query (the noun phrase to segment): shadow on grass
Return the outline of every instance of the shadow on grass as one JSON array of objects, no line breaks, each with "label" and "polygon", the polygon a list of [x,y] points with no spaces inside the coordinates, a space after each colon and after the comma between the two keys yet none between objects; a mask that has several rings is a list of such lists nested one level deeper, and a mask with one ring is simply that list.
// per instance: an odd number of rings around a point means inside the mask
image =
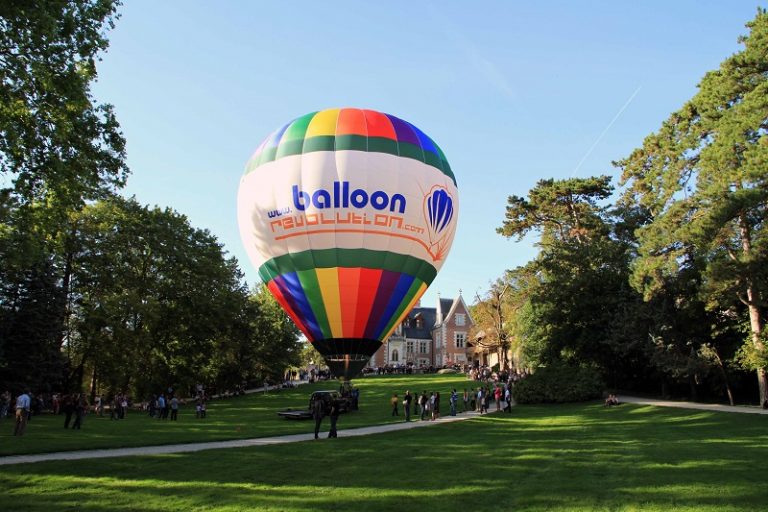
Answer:
[{"label": "shadow on grass", "polygon": [[520,407],[512,414],[497,414],[464,422],[358,438],[342,438],[277,446],[146,457],[38,464],[1,468],[0,485],[11,502],[24,504],[19,510],[198,510],[397,510],[522,510],[757,510],[763,508],[768,489],[760,469],[768,453],[765,417],[757,417],[628,406],[612,409],[583,405]]},{"label": "shadow on grass", "polygon": [[[13,425],[10,421],[0,422],[0,456],[90,449],[131,447],[255,438],[312,432],[311,422],[289,421],[278,417],[277,412],[286,408],[300,409],[308,407],[308,399],[312,391],[320,389],[335,389],[339,383],[326,381],[291,389],[252,394],[214,401],[209,404],[208,417],[201,420],[195,418],[194,407],[189,405],[182,407],[177,421],[150,419],[146,413],[131,411],[126,420],[110,421],[109,417],[86,416],[82,430],[76,431],[63,429],[64,417],[48,415],[36,416],[29,424],[27,434],[22,438],[12,436]],[[359,379],[355,384],[361,391],[361,410],[341,416],[345,428],[391,423],[402,420],[390,416],[389,400],[394,392],[401,393],[408,389],[423,388],[445,392],[454,387],[465,385],[469,382],[462,376],[409,376],[405,375]]]}]

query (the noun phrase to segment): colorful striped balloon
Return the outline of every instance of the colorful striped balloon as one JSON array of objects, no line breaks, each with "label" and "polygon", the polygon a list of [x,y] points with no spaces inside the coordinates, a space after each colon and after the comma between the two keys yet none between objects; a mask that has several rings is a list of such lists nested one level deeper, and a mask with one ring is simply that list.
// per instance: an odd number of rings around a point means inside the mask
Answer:
[{"label": "colorful striped balloon", "polygon": [[323,356],[336,377],[347,379],[355,376],[421,297],[441,267],[453,241],[458,215],[458,191],[453,173],[441,149],[417,127],[394,116],[369,110],[345,108],[319,111],[295,119],[268,136],[248,162],[238,193],[238,216],[242,240],[263,281],[302,332]]}]

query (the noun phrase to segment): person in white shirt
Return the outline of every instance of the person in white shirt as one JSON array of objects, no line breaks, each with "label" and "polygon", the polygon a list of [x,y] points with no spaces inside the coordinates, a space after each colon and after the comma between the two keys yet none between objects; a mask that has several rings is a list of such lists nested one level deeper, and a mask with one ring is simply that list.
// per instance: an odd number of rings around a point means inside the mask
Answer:
[{"label": "person in white shirt", "polygon": [[20,436],[24,434],[26,428],[28,416],[31,404],[31,400],[27,389],[25,392],[18,396],[16,400],[16,412],[15,410],[16,419],[14,431],[14,436]]}]

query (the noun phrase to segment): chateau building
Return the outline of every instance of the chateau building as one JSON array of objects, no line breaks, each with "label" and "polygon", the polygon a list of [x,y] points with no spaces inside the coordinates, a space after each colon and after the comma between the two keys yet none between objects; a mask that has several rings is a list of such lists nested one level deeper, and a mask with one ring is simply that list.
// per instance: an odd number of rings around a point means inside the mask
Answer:
[{"label": "chateau building", "polygon": [[468,308],[460,292],[458,297],[453,300],[438,298],[437,308],[423,307],[419,304],[414,308],[374,355],[369,363],[370,367],[416,365],[441,367],[447,365],[472,363],[474,350],[468,343],[469,332],[474,325]]}]

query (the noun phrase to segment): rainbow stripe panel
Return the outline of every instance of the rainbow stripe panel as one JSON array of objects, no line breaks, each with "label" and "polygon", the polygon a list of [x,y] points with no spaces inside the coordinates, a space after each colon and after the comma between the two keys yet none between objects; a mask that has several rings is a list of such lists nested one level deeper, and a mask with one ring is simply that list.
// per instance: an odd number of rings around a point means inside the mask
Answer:
[{"label": "rainbow stripe panel", "polygon": [[456,182],[455,177],[442,151],[431,139],[415,126],[394,116],[370,110],[349,108],[341,108],[314,112],[295,119],[271,134],[259,147],[246,165],[246,174],[264,164],[286,156],[321,151],[331,151],[352,150],[385,153],[418,160],[436,168]]},{"label": "rainbow stripe panel", "polygon": [[387,252],[362,249],[327,249],[285,255],[270,260],[259,269],[260,276],[281,305],[310,341],[325,339],[356,338],[383,340],[389,335],[423,294],[436,275],[436,269],[427,262],[410,256]]}]

